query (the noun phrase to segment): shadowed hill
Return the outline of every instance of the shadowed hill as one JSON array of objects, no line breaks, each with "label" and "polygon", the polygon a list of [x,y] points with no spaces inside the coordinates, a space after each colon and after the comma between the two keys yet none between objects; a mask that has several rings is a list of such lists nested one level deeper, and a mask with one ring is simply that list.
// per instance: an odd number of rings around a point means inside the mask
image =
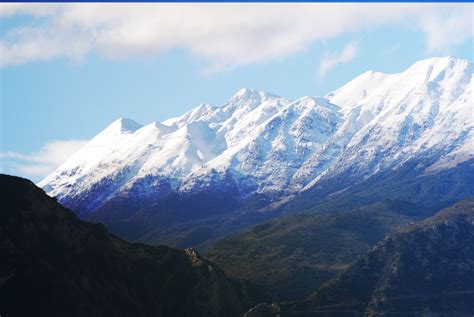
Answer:
[{"label": "shadowed hill", "polygon": [[71,212],[63,207],[28,180],[0,174],[1,211],[0,216],[0,247],[2,258],[0,265],[0,315],[5,316],[106,316],[240,316],[247,307],[242,288],[236,282],[229,280],[219,268],[199,256],[193,249],[179,250],[166,247],[127,243],[107,232],[104,226],[81,221]]}]

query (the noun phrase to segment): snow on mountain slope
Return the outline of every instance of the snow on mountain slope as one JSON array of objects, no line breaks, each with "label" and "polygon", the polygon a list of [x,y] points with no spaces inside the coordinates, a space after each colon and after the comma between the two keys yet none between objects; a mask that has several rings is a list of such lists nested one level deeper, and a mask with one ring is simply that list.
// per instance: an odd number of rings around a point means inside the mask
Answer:
[{"label": "snow on mountain slope", "polygon": [[51,195],[70,200],[87,212],[92,211],[110,198],[123,194],[140,184],[140,191],[146,196],[158,196],[166,183],[167,191],[184,192],[198,191],[214,182],[224,181],[230,175],[237,185],[242,197],[257,193],[275,196],[295,192],[312,186],[320,181],[350,171],[361,180],[386,168],[395,168],[410,160],[424,161],[426,172],[435,172],[473,157],[474,126],[472,86],[473,82],[473,65],[468,61],[447,57],[419,61],[402,73],[396,74],[366,72],[323,98],[304,97],[294,101],[263,92],[247,89],[240,90],[221,107],[202,104],[182,116],[142,126],[128,119],[121,119],[113,123],[39,184]]},{"label": "snow on mountain slope", "polygon": [[101,164],[102,160],[106,159],[114,150],[126,144],[129,139],[133,136],[134,132],[143,127],[131,119],[121,118],[111,124],[91,140],[87,145],[71,156],[68,160],[58,167],[56,171],[48,176],[38,184],[50,194],[55,196],[61,193],[64,189],[73,186],[82,177],[86,175],[92,175],[95,167]]},{"label": "snow on mountain slope", "polygon": [[[380,86],[368,91],[366,97],[361,100],[355,100],[350,103],[345,100],[344,109],[346,116],[353,126],[347,125],[338,132],[343,139],[351,138],[344,147],[344,152],[326,172],[327,177],[331,177],[336,173],[341,173],[350,168],[361,176],[367,177],[384,168],[395,167],[411,159],[438,159],[451,152],[459,146],[472,147],[473,142],[472,133],[474,118],[472,114],[474,103],[472,97],[473,67],[471,62],[448,57],[427,59],[416,63],[403,73],[384,77]],[[329,99],[334,102],[339,101],[337,92]],[[341,95],[350,95],[348,91],[340,90]]]},{"label": "snow on mountain slope", "polygon": [[[336,129],[342,120],[342,115],[338,112],[339,108],[331,104],[324,99],[316,99],[309,97],[304,97],[284,106],[280,104],[264,104],[256,109],[249,113],[249,121],[243,121],[236,126],[233,131],[226,134],[229,146],[222,154],[211,160],[204,166],[187,177],[181,189],[186,190],[192,190],[201,185],[200,179],[211,171],[216,170],[220,172],[231,171],[236,178],[240,178],[239,184],[246,186],[253,182],[254,187],[257,192],[278,193],[285,192],[288,185],[293,175],[305,160],[321,147]],[[243,193],[248,189],[242,188]],[[237,130],[240,135],[233,132]],[[257,123],[249,125],[249,122]],[[251,130],[249,126],[253,126]]]}]

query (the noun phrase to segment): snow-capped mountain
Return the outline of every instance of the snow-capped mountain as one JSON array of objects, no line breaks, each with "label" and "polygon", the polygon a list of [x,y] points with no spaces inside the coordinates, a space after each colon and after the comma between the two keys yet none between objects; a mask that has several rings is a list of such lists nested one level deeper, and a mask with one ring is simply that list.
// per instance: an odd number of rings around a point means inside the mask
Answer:
[{"label": "snow-capped mountain", "polygon": [[[312,181],[310,185],[315,183],[322,177],[332,177],[349,169],[359,177],[366,178],[383,169],[398,167],[411,160],[425,160],[427,171],[433,171],[453,166],[474,157],[474,101],[472,92],[473,84],[473,65],[469,61],[449,58],[433,58],[417,62],[401,74],[385,74],[373,72],[366,72],[342,87],[326,96],[329,101],[340,106],[345,119],[344,123],[326,146],[342,150],[331,166]],[[314,169],[314,165],[310,165],[306,169]],[[319,156],[312,160],[318,162]]]},{"label": "snow-capped mountain", "polygon": [[417,160],[422,168],[422,173],[435,173],[474,158],[474,134],[473,65],[469,61],[446,57],[428,59],[417,62],[401,74],[385,74],[371,71],[364,73],[340,88],[321,98],[303,97],[294,101],[263,92],[247,89],[240,90],[225,104],[219,107],[203,104],[179,117],[142,126],[130,119],[119,119],[106,128],[39,184],[49,194],[81,214],[92,213],[109,201],[121,197],[132,197],[142,205],[168,195],[201,192],[209,188],[225,188],[230,182],[234,189],[232,195],[245,199],[255,194],[275,198],[300,192],[338,175],[349,173],[361,181],[382,170],[395,169],[410,161]]}]

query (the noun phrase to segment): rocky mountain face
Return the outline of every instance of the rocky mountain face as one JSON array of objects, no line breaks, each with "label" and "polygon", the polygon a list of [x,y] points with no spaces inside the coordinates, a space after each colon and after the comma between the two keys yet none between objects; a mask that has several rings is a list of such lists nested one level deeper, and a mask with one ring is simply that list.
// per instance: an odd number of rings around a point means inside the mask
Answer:
[{"label": "rocky mountain face", "polygon": [[0,189],[2,206],[0,214],[0,248],[3,252],[0,267],[0,314],[7,316],[174,316],[240,316],[249,306],[244,285],[228,279],[221,269],[201,257],[192,249],[180,250],[162,246],[150,246],[128,243],[108,233],[103,225],[88,223],[78,220],[74,214],[59,204],[28,180],[0,174]]},{"label": "rocky mountain face", "polygon": [[428,219],[404,228],[388,236],[343,272],[324,285],[306,300],[296,302],[270,305],[262,304],[249,311],[245,316],[363,316],[472,316],[474,312],[474,199],[459,202]]},{"label": "rocky mountain face", "polygon": [[[250,210],[259,212],[275,210],[294,200],[296,205],[285,210],[301,209],[348,192],[368,192],[379,200],[384,198],[405,200],[433,207],[447,204],[474,194],[472,175],[474,171],[473,65],[469,61],[446,57],[419,61],[402,73],[394,74],[366,72],[323,98],[304,97],[294,101],[263,92],[246,89],[237,92],[225,105],[218,107],[203,104],[180,117],[143,126],[129,119],[120,119],[110,125],[39,184],[49,194],[84,218],[104,223],[113,231],[130,240],[170,241],[173,245],[194,245],[220,234],[204,227],[215,227],[215,223],[239,218]],[[227,228],[243,227],[247,221],[234,220]],[[164,231],[172,227],[179,236],[169,237]],[[455,189],[448,181],[454,178],[461,180]],[[194,231],[185,235],[182,226]]]}]

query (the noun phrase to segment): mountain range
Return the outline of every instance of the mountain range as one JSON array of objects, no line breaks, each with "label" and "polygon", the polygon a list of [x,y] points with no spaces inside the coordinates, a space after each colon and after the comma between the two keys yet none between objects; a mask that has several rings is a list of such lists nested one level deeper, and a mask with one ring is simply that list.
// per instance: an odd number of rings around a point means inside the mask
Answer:
[{"label": "mountain range", "polygon": [[284,213],[303,210],[332,200],[338,202],[357,199],[369,204],[383,199],[402,200],[438,210],[458,200],[474,195],[474,161],[473,66],[471,62],[450,57],[420,60],[401,73],[390,74],[368,71],[322,98],[304,97],[292,100],[256,90],[242,89],[220,107],[202,104],[181,116],[143,126],[130,119],[119,118],[38,184],[50,195],[84,219],[104,223],[113,232],[129,240],[162,243],[184,247],[198,245]]}]

